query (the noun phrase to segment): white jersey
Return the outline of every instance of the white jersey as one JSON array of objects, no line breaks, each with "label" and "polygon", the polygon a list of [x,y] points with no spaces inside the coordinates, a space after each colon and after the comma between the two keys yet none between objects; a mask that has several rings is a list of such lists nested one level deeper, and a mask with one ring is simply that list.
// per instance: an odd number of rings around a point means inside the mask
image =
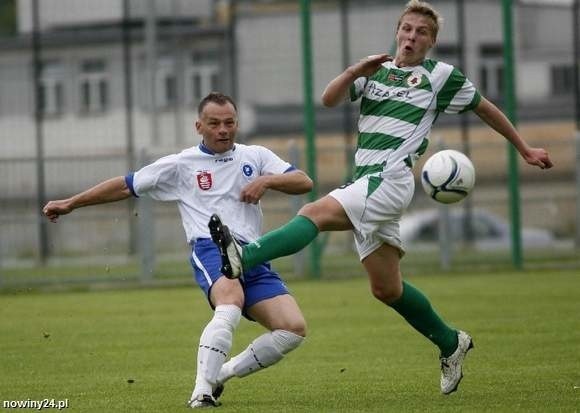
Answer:
[{"label": "white jersey", "polygon": [[263,146],[236,144],[232,150],[221,154],[215,154],[202,144],[175,154],[166,156],[126,177],[126,182],[135,196],[147,195],[154,199],[162,201],[176,201],[179,209],[188,242],[193,242],[198,238],[209,238],[208,222],[212,213],[217,213],[238,239],[251,243],[261,235],[262,223],[262,213],[260,205],[240,202],[241,189],[259,176],[284,173],[296,168]]}]

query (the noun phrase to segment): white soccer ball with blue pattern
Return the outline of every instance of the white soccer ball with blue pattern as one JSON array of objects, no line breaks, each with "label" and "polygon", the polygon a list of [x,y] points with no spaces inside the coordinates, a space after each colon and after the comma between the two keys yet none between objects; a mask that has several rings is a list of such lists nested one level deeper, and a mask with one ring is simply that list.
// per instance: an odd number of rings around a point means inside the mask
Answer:
[{"label": "white soccer ball with blue pattern", "polygon": [[471,161],[467,156],[460,152],[455,150],[442,150],[432,155],[425,163],[421,172],[421,180],[423,188],[429,197],[441,203],[448,204],[454,203],[462,200],[470,193],[474,186],[475,182],[475,170]]}]

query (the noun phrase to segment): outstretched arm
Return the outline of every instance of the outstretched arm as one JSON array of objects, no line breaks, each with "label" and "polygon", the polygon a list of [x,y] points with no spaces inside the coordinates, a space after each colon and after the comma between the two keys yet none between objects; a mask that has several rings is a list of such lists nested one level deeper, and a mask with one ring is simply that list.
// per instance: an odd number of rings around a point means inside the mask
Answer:
[{"label": "outstretched arm", "polygon": [[279,191],[288,194],[302,194],[310,191],[313,187],[313,183],[306,173],[300,170],[296,170],[282,174],[266,175],[260,176],[243,188],[239,199],[243,202],[252,203],[256,204],[268,189]]},{"label": "outstretched arm", "polygon": [[537,166],[543,169],[551,168],[553,164],[549,157],[548,152],[543,148],[530,147],[520,135],[508,118],[492,103],[483,96],[480,102],[474,111],[480,118],[495,130],[509,140],[528,164]]},{"label": "outstretched arm", "polygon": [[54,223],[60,215],[65,215],[71,212],[75,209],[86,206],[107,203],[125,199],[131,196],[130,189],[127,187],[124,176],[119,176],[102,182],[87,190],[73,196],[67,199],[50,201],[43,207],[43,214]]},{"label": "outstretched arm", "polygon": [[384,62],[392,60],[392,57],[387,54],[380,54],[367,57],[361,60],[348,68],[329,83],[322,94],[322,103],[328,107],[333,107],[344,101],[347,96],[351,84],[359,77],[370,76],[378,70]]}]

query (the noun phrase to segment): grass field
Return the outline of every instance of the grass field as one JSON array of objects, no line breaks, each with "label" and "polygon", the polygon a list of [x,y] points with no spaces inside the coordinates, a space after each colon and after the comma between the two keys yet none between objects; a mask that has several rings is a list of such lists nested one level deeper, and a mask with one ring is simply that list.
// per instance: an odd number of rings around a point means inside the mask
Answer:
[{"label": "grass field", "polygon": [[[137,286],[144,284],[174,284],[188,285],[191,281],[191,268],[188,262],[188,251],[186,247],[181,253],[171,255],[157,260],[154,272],[143,276],[138,256],[125,256],[76,257],[69,261],[65,260],[53,262],[44,265],[0,266],[0,293],[39,290],[84,290],[111,286],[116,282],[118,287]],[[484,251],[474,250],[467,248],[454,249],[449,268],[443,271],[439,249],[434,249],[409,251],[401,262],[403,273],[417,275],[440,273],[492,272],[514,268],[510,250]],[[574,248],[560,249],[545,249],[524,250],[524,264],[526,270],[563,269],[580,269],[580,251]],[[348,278],[362,273],[362,268],[358,262],[358,256],[352,248],[324,253],[320,262],[321,278],[325,279]],[[287,279],[304,278],[311,265],[306,253],[302,265],[304,271],[302,275],[296,273],[294,256],[276,259],[273,263],[278,271]]]},{"label": "grass field", "polygon": [[[362,278],[333,281],[293,281],[289,285],[300,303],[309,323],[309,335],[306,343],[278,365],[252,376],[228,382],[219,412],[569,412],[580,412],[580,274],[576,271],[478,273],[465,275],[411,277],[410,281],[429,295],[433,303],[445,318],[473,335],[475,346],[465,364],[465,376],[458,393],[443,397],[438,389],[439,371],[436,348],[405,324],[399,316],[370,297],[366,280]],[[201,292],[192,287],[39,294],[7,294],[0,296],[0,400],[68,399],[69,410],[88,412],[186,412],[184,404],[190,394],[195,374],[195,355],[198,336],[211,314]],[[241,350],[263,330],[252,323],[243,320],[235,337],[234,352]]]}]

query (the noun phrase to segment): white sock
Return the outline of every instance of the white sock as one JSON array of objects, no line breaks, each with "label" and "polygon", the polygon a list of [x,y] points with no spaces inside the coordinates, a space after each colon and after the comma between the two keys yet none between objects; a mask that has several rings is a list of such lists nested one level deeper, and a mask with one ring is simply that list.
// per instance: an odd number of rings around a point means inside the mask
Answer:
[{"label": "white sock", "polygon": [[282,359],[284,355],[299,346],[305,338],[285,330],[275,330],[264,334],[255,339],[245,350],[224,364],[217,378],[218,383],[224,383],[232,377],[243,377],[268,367],[276,363]]},{"label": "white sock", "polygon": [[195,399],[199,394],[212,394],[213,388],[216,384],[218,375],[224,362],[227,358],[232,345],[233,332],[239,324],[241,316],[241,312],[240,308],[234,305],[220,305],[215,308],[213,319],[207,324],[201,335],[198,349],[197,362],[197,371],[195,385],[191,399]]}]

